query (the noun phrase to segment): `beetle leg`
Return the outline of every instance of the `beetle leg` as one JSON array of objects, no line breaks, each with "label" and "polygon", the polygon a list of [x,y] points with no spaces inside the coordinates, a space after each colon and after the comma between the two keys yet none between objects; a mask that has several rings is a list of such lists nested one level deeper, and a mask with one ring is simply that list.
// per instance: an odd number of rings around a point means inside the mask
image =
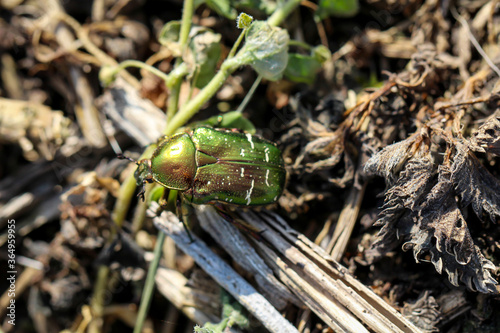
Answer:
[{"label": "beetle leg", "polygon": [[194,240],[188,227],[189,223],[189,216],[191,215],[192,207],[191,207],[186,203],[178,196],[176,204],[177,208],[178,215],[190,239],[191,243],[195,241]]},{"label": "beetle leg", "polygon": [[150,178],[147,178],[143,180],[141,191],[137,194],[137,197],[140,197],[143,202],[145,201],[146,183],[153,183],[154,181],[154,180]]},{"label": "beetle leg", "polygon": [[141,190],[137,195],[137,197],[139,197],[144,203],[145,199],[145,187],[143,186]]},{"label": "beetle leg", "polygon": [[232,224],[239,229],[245,233],[248,233],[257,240],[259,241],[263,240],[261,234],[266,230],[260,230],[253,226],[240,219],[236,219],[229,215],[224,205],[216,203],[213,205],[221,217],[228,222]]}]

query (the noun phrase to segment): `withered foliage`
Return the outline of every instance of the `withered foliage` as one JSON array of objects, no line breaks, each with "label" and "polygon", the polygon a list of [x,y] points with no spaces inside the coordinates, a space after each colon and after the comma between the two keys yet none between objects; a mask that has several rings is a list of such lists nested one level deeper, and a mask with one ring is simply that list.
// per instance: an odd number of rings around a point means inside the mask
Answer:
[{"label": "withered foliage", "polygon": [[35,161],[43,158],[47,160],[53,160],[56,153],[66,142],[68,138],[76,134],[76,130],[75,126],[69,118],[64,116],[62,111],[51,110],[49,107],[41,104],[19,100],[0,98],[0,143],[18,143],[21,148],[26,159],[31,161]]},{"label": "withered foliage", "polygon": [[488,152],[496,155],[500,155],[500,111],[497,111],[482,125],[473,134],[471,141],[473,142],[475,150],[483,152],[487,151]]},{"label": "withered foliage", "polygon": [[[291,43],[289,50],[308,63],[323,52],[314,46],[326,45],[334,55],[322,65],[312,86],[297,85],[286,78],[276,82],[264,81],[243,111],[260,133],[280,144],[289,177],[275,216],[262,209],[250,215],[266,218],[265,242],[249,241],[276,273],[265,287],[254,272],[230,255],[240,242],[225,242],[194,222],[192,233],[201,237],[248,282],[261,287],[263,295],[303,331],[336,329],[329,317],[321,317],[334,295],[324,290],[339,289],[333,297],[371,329],[369,321],[403,329],[407,327],[393,321],[384,312],[370,311],[376,300],[349,275],[309,242],[314,241],[420,328],[424,331],[488,331],[498,327],[498,301],[500,266],[500,69],[500,6],[498,1],[361,0],[359,13],[352,18],[312,20],[311,6],[303,6],[288,18],[284,26],[298,43]],[[159,44],[156,37],[167,22],[172,39],[178,26],[172,20],[181,18],[182,1],[170,1],[164,10],[151,1],[94,1],[91,7],[83,1],[8,1],[0,2],[4,13],[0,23],[0,102],[0,214],[0,245],[7,245],[6,220],[15,221],[18,280],[16,295],[18,325],[27,331],[54,332],[67,328],[105,332],[122,328],[135,318],[145,274],[145,260],[159,239],[151,221],[143,218],[146,204],[124,203],[118,194],[119,183],[126,187],[124,164],[110,148],[139,151],[164,124],[163,115],[150,102],[163,109],[176,92],[159,77],[129,68],[114,88],[103,88],[98,81],[100,68],[128,59],[136,59],[169,74],[182,50],[177,43]],[[164,265],[157,277],[158,290],[170,300],[155,296],[148,317],[156,330],[183,329],[174,306],[199,322],[220,316],[219,285],[206,277],[188,253],[176,250],[171,237],[166,241]],[[234,73],[196,119],[201,121],[227,107],[236,108],[256,75],[249,66]],[[194,11],[193,24],[220,33],[223,59],[240,33],[206,2]],[[194,72],[181,80],[179,106],[200,92],[189,88],[200,76]],[[274,249],[282,249],[285,261],[274,255]],[[486,295],[471,295],[464,286]],[[448,288],[446,279],[462,288]],[[317,290],[315,298],[302,290]],[[298,233],[284,225],[281,215]],[[255,13],[261,20],[268,15]],[[275,289],[284,295],[271,295]]]},{"label": "withered foliage", "polygon": [[471,289],[486,293],[497,293],[496,282],[490,274],[496,268],[491,261],[485,258],[472,239],[465,216],[469,204],[479,219],[484,220],[488,218],[495,223],[500,217],[500,181],[490,174],[473,154],[466,141],[462,142],[455,138],[445,138],[446,150],[443,160],[439,161],[434,157],[441,147],[429,140],[428,134],[438,137],[439,131],[430,130],[429,132],[423,131],[417,135],[386,147],[372,157],[365,165],[365,172],[385,177],[388,186],[382,211],[375,225],[383,226],[373,246],[366,254],[370,262],[393,249],[401,240],[405,241],[403,249],[412,250],[416,261],[430,260],[438,272],[446,272],[452,285],[457,285],[460,280]]},{"label": "withered foliage", "polygon": [[[446,272],[451,283],[456,286],[461,282],[471,289],[485,293],[497,293],[497,283],[493,276],[495,266],[476,245],[469,227],[469,223],[476,223],[478,228],[487,226],[488,222],[498,222],[500,215],[500,182],[496,175],[492,175],[474,153],[478,151],[483,159],[486,153],[498,154],[500,127],[498,112],[498,100],[491,88],[497,80],[489,68],[483,67],[471,76],[466,73],[460,60],[428,43],[419,44],[406,70],[391,76],[382,87],[358,98],[357,104],[343,112],[343,120],[329,126],[321,125],[319,116],[299,105],[296,109],[302,134],[309,138],[295,161],[295,170],[303,174],[311,173],[322,174],[329,182],[341,187],[365,181],[362,174],[382,176],[386,182],[385,200],[375,226],[382,227],[371,248],[363,253],[366,263],[371,264],[402,243],[403,250],[412,250],[416,262],[431,261],[438,273]],[[458,83],[457,69],[464,81],[459,85],[445,87],[452,93],[442,98],[443,84],[455,76]],[[485,122],[474,130],[474,122]],[[469,215],[469,206],[477,217]],[[485,121],[480,118],[492,114]]]},{"label": "withered foliage", "polygon": [[462,200],[462,206],[465,207],[471,204],[474,211],[479,218],[483,217],[483,211],[489,215],[491,221],[496,222],[500,216],[500,181],[489,173],[482,165],[470,150],[460,143],[457,146],[458,151],[455,156],[454,161],[451,167],[452,179],[456,189]]},{"label": "withered foliage", "polygon": [[436,328],[436,324],[441,320],[440,316],[439,305],[438,301],[426,291],[419,295],[418,299],[411,303],[405,303],[403,308],[402,313],[413,322],[417,324],[418,327],[422,329],[423,332],[434,332],[438,331]]}]

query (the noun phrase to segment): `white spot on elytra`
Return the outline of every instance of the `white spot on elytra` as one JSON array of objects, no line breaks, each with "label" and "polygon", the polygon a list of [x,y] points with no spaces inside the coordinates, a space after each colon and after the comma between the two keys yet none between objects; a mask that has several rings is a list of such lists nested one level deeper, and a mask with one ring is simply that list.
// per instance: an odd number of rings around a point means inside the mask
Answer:
[{"label": "white spot on elytra", "polygon": [[254,183],[255,183],[254,179],[252,179],[251,186],[252,187],[248,190],[245,198],[247,201],[246,205],[249,205],[251,202],[251,195],[254,187]]},{"label": "white spot on elytra", "polygon": [[265,153],[265,158],[266,162],[269,162],[269,149],[267,146],[264,151]]},{"label": "white spot on elytra", "polygon": [[266,171],[265,182],[267,186],[270,186],[268,182],[268,179],[270,170],[268,168]]},{"label": "white spot on elytra", "polygon": [[243,178],[244,176],[244,171],[245,169],[243,167],[239,170],[241,170],[240,177]]},{"label": "white spot on elytra", "polygon": [[209,181],[208,180],[207,185],[210,185],[211,183],[211,181]]},{"label": "white spot on elytra", "polygon": [[244,151],[246,151],[242,148],[240,152],[240,156],[244,157],[245,156]]},{"label": "white spot on elytra", "polygon": [[246,136],[248,141],[251,145],[251,148],[254,149],[254,143],[253,143],[251,134],[247,133],[246,132]]}]

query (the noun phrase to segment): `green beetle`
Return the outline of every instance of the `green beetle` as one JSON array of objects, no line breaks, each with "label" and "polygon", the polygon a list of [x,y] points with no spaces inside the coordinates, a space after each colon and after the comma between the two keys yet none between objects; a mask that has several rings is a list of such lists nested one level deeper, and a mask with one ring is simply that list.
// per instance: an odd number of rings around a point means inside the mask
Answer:
[{"label": "green beetle", "polygon": [[285,183],[286,172],[280,150],[271,142],[247,133],[201,126],[187,132],[181,133],[161,139],[151,158],[138,161],[138,168],[135,174],[139,186],[144,186],[141,192],[143,196],[145,183],[156,182],[167,188],[180,191],[187,202],[195,204],[207,204],[224,203],[237,205],[252,206],[271,204],[279,198],[283,191]]}]

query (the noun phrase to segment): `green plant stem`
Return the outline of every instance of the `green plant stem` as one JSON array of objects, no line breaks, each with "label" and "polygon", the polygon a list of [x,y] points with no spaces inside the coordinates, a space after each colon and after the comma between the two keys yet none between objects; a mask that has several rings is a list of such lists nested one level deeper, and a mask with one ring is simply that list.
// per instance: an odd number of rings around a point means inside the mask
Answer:
[{"label": "green plant stem", "polygon": [[146,318],[151,302],[155,281],[156,272],[159,265],[160,260],[164,242],[165,240],[166,234],[159,230],[154,252],[154,256],[153,260],[150,264],[147,276],[145,285],[143,291],[140,305],[138,313],[137,318],[136,324],[134,328],[134,333],[140,333]]},{"label": "green plant stem", "polygon": [[181,85],[182,83],[182,79],[189,73],[189,69],[185,63],[179,63],[174,70],[170,72],[169,77],[169,81],[167,82],[167,86],[169,90],[169,95],[167,105],[167,114],[166,112],[167,117],[166,122],[168,124],[178,110],[178,105]]},{"label": "green plant stem", "polygon": [[280,25],[287,16],[300,4],[301,0],[287,0],[283,5],[278,7],[276,11],[268,18],[267,23],[271,26],[276,26]]},{"label": "green plant stem", "polygon": [[95,314],[99,314],[102,315],[103,311],[103,304],[102,300],[105,293],[106,288],[105,279],[99,277],[107,277],[109,273],[109,268],[103,265],[99,267],[97,282],[102,282],[95,285],[93,296],[91,300],[91,305],[93,309]]},{"label": "green plant stem", "polygon": [[158,69],[143,62],[135,60],[125,60],[119,64],[117,68],[117,72],[122,70],[128,67],[134,67],[146,70],[157,76],[165,81],[166,85],[169,80],[169,75],[166,74]]},{"label": "green plant stem", "polygon": [[[136,181],[133,173],[130,173],[121,186],[117,200],[116,200],[112,214],[112,219],[115,225],[115,228],[111,228],[111,232],[107,242],[110,243],[115,237],[117,230],[120,230],[123,224],[136,188]],[[109,273],[109,267],[103,265],[99,267],[94,290],[90,304],[96,317],[102,316],[105,292],[105,288],[107,284]],[[155,147],[154,145],[147,148],[141,157],[142,158],[150,158]],[[101,331],[98,323],[96,322],[89,331],[96,332],[96,333]]]},{"label": "green plant stem", "polygon": [[[136,181],[133,173],[129,174],[121,185],[118,197],[115,203],[113,211],[111,216],[114,223],[115,223],[116,229],[121,229],[124,220],[127,213],[136,188]],[[112,231],[113,237],[116,232]]]},{"label": "green plant stem", "polygon": [[[167,85],[169,89],[169,96],[167,104],[167,123],[168,125],[178,110],[180,91],[183,77],[188,73],[187,66],[183,62],[182,57],[177,57],[174,70],[171,73],[178,71],[184,66],[183,75],[174,75],[174,80]],[[182,55],[188,44],[189,37],[189,33],[191,29],[193,12],[194,12],[194,0],[184,0],[180,33],[178,42],[181,48]]]},{"label": "green plant stem", "polygon": [[180,94],[180,89],[182,81],[180,80],[170,87],[169,88],[169,95],[167,103],[166,121],[167,125],[169,124],[172,119],[175,115],[178,109],[179,98]]},{"label": "green plant stem", "polygon": [[[144,287],[136,324],[134,328],[134,333],[140,333],[142,329],[151,301],[155,282],[155,278],[161,255],[166,235],[161,231],[159,231],[156,245],[154,251],[155,256],[149,267],[146,283]],[[169,87],[170,93],[167,110],[167,125],[165,131],[165,135],[171,135],[179,126],[172,125],[173,121],[177,115],[178,104],[181,84],[182,84],[182,79],[187,73],[187,66],[182,63],[182,58],[177,58],[174,70],[170,73],[178,73],[171,76],[171,81],[166,81],[167,87]],[[183,52],[187,46],[194,8],[194,0],[184,0],[181,28],[179,38],[179,43]],[[175,205],[178,191],[172,190],[169,191],[168,204],[169,209],[175,211]]]},{"label": "green plant stem", "polygon": [[[170,91],[167,113],[167,120],[173,119],[177,110],[180,90],[183,77],[188,73],[188,69],[186,65],[182,63],[182,58],[177,58],[175,69],[168,75],[151,66],[132,60],[124,61],[119,65],[120,69],[132,66],[148,70],[164,80]],[[157,241],[154,252],[155,256],[149,267],[148,274],[142,297],[134,333],[140,333],[141,331],[150,305],[155,281],[156,272],[158,267],[165,238],[165,234],[160,231],[158,235]],[[113,213],[113,220],[117,226],[121,227],[125,218],[130,202],[135,191],[136,186],[133,175],[130,175],[121,187],[119,197],[116,202]],[[181,47],[183,51],[187,46],[194,8],[194,0],[185,0],[184,4],[179,42]],[[169,191],[169,200],[170,208],[175,207],[177,191]],[[155,145],[151,145],[146,149],[140,158],[149,158],[156,147]],[[175,126],[169,121],[167,127],[170,130],[165,134],[171,134],[180,126]],[[107,274],[102,279],[98,278],[98,285],[107,282]]]},{"label": "green plant stem", "polygon": [[194,0],[184,0],[182,17],[180,34],[179,35],[179,41],[178,41],[181,47],[182,52],[187,45],[187,42],[189,37],[189,33],[191,29],[192,19],[193,14],[194,10]]},{"label": "green plant stem", "polygon": [[106,294],[106,287],[108,279],[109,271],[109,267],[104,265],[99,266],[96,282],[90,304],[94,318],[91,324],[89,324],[89,332],[94,333],[101,332],[102,328],[102,318],[104,307],[104,298]]},{"label": "green plant stem", "polygon": [[[116,227],[111,229],[110,237],[108,239],[108,243],[112,241],[116,234],[117,230],[121,229],[130,205],[130,203],[134,195],[136,187],[136,181],[133,173],[130,173],[121,186],[117,200],[116,200],[112,214],[112,219]],[[98,316],[102,314],[105,292],[105,288],[107,284],[109,273],[109,267],[103,265],[99,267],[99,269],[92,298],[90,303],[94,313]],[[140,159],[149,158],[156,147],[156,145],[151,145],[145,150]],[[91,330],[94,332],[100,332],[100,328],[96,328]]]},{"label": "green plant stem", "polygon": [[304,42],[296,40],[290,40],[288,44],[290,46],[297,46],[302,48],[308,51],[310,51],[314,48],[312,46]]},{"label": "green plant stem", "polygon": [[[149,267],[139,309],[136,324],[134,328],[134,333],[140,333],[142,329],[144,323],[151,303],[153,290],[154,289],[156,272],[162,255],[163,246],[165,241],[166,235],[163,231],[159,231],[154,251],[154,257]],[[178,193],[176,190],[169,190],[167,208],[172,211],[176,211],[175,210],[176,201]]]},{"label": "green plant stem", "polygon": [[[165,135],[172,135],[176,129],[182,126],[194,116],[199,110],[219,89],[229,76],[238,66],[243,64],[242,60],[237,60],[234,56],[239,45],[242,41],[245,35],[247,29],[243,29],[225,61],[223,62],[219,71],[205,87],[192,99],[183,106],[180,111],[175,114],[167,123],[167,126],[164,132]],[[167,111],[171,110],[170,105]],[[168,111],[167,116],[170,114]]]},{"label": "green plant stem", "polygon": [[247,28],[246,28],[242,30],[238,38],[234,44],[227,57],[227,59],[233,58],[235,54],[237,49],[241,43],[245,35]]},{"label": "green plant stem", "polygon": [[240,62],[235,60],[236,58],[231,59],[226,59],[222,65],[219,71],[212,79],[193,99],[186,103],[167,125],[165,131],[165,135],[172,135],[176,129],[182,126],[194,116],[199,110],[219,89],[228,77],[240,64]]},{"label": "green plant stem", "polygon": [[[120,188],[119,194],[112,213],[112,219],[118,229],[121,228],[136,189],[136,180],[133,173],[130,173],[122,184]],[[139,160],[144,159],[150,158],[153,152],[157,145],[150,145],[142,154]]]},{"label": "green plant stem", "polygon": [[139,200],[139,201],[136,207],[132,221],[132,225],[131,232],[134,239],[138,232],[142,229],[145,219],[146,211],[150,203],[150,199],[145,201]]},{"label": "green plant stem", "polygon": [[241,113],[245,108],[248,103],[254,94],[263,77],[259,73],[259,75],[254,82],[252,86],[246,95],[244,99],[238,107],[238,108],[236,111]]},{"label": "green plant stem", "polygon": [[146,184],[145,201],[139,200],[135,210],[134,215],[132,219],[131,233],[134,238],[142,228],[145,220],[146,212],[150,205],[152,200],[152,195],[148,194],[154,190],[157,184]]}]

